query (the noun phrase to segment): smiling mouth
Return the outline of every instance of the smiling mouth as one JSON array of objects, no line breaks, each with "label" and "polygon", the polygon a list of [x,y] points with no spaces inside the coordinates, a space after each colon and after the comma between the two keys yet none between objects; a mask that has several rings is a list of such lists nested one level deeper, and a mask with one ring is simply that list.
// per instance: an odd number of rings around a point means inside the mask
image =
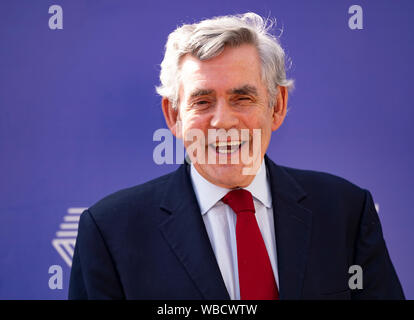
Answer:
[{"label": "smiling mouth", "polygon": [[222,154],[231,154],[236,152],[247,142],[245,141],[230,141],[228,142],[216,142],[209,144],[210,147],[216,150],[217,153]]}]

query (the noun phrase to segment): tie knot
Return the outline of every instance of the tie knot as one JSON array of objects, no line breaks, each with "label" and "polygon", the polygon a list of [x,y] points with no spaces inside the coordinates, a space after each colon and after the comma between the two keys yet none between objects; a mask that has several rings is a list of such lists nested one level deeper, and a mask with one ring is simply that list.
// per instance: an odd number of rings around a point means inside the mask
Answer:
[{"label": "tie knot", "polygon": [[255,210],[252,196],[250,192],[244,189],[236,189],[227,193],[222,199],[222,201],[231,207],[236,214],[238,214],[242,212],[250,212],[254,214]]}]

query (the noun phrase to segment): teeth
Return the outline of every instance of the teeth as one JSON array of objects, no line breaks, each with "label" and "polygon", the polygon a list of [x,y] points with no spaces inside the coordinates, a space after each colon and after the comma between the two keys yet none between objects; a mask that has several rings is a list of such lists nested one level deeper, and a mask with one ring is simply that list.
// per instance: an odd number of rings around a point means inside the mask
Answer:
[{"label": "teeth", "polygon": [[222,149],[218,149],[217,152],[221,154],[226,154],[231,153],[234,151],[232,150]]},{"label": "teeth", "polygon": [[244,144],[244,141],[232,141],[228,142],[216,142],[211,144],[211,146],[215,148],[218,153],[223,154],[227,154],[232,153],[236,150],[238,150],[240,146]]},{"label": "teeth", "polygon": [[231,141],[229,142],[216,142],[212,144],[215,147],[221,147],[234,146],[238,146],[242,143],[239,141]]}]

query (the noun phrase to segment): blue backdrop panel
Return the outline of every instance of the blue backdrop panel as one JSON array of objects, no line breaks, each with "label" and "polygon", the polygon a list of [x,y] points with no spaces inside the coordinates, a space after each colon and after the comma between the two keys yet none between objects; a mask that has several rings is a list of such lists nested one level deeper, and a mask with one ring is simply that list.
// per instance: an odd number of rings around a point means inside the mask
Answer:
[{"label": "blue backdrop panel", "polygon": [[[119,189],[138,184],[173,170],[177,165],[156,165],[153,160],[153,151],[158,142],[153,140],[154,131],[165,126],[158,97],[153,89],[158,83],[158,74],[167,35],[178,25],[217,15],[251,12],[278,18],[278,28],[283,29],[281,41],[293,63],[288,74],[296,80],[296,90],[290,95],[288,116],[281,129],[274,134],[268,153],[277,163],[300,168],[326,171],[343,177],[371,191],[377,204],[390,254],[408,298],[414,299],[413,215],[410,207],[414,180],[413,169],[414,107],[412,101],[414,2],[410,0],[342,1],[305,0],[163,1],[64,0],[46,1],[1,0],[0,5],[0,299],[66,299],[70,270],[70,260],[79,212],[104,196]],[[348,7],[357,3],[363,8],[363,30],[351,30],[348,26]],[[63,8],[63,30],[51,30],[48,25],[49,17],[48,9],[55,3]],[[50,289],[48,268],[53,265],[62,266],[63,288]]]}]

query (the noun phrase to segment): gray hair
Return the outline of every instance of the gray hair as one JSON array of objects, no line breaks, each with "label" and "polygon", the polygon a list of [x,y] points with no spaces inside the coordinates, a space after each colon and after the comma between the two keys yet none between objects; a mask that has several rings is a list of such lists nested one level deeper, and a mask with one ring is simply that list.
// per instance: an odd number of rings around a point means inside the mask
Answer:
[{"label": "gray hair", "polygon": [[243,44],[253,44],[257,48],[261,61],[262,67],[261,74],[263,82],[267,85],[270,106],[274,105],[279,86],[286,86],[288,90],[293,88],[294,83],[293,79],[286,79],[285,62],[285,54],[276,37],[269,32],[275,24],[273,20],[265,19],[254,13],[250,12],[240,15],[220,16],[193,24],[185,24],[178,28],[169,35],[165,48],[165,55],[161,64],[160,79],[161,85],[156,88],[157,93],[171,101],[174,108],[178,106],[178,97],[180,77],[180,61],[186,54],[190,54],[202,61],[214,58],[220,54],[226,46],[237,47]]}]

